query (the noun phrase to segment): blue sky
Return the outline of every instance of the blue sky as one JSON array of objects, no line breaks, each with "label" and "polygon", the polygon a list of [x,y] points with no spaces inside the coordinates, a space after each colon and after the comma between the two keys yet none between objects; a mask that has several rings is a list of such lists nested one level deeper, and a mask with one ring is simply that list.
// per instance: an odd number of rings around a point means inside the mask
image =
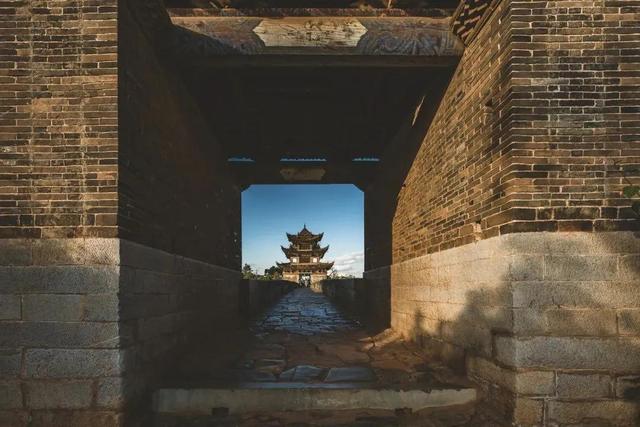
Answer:
[{"label": "blue sky", "polygon": [[279,247],[288,245],[285,233],[296,233],[306,224],[308,229],[315,233],[324,232],[322,246],[330,245],[330,249],[322,260],[335,261],[335,267],[340,273],[361,276],[363,270],[364,232],[364,194],[353,185],[253,185],[242,193],[242,246],[243,264],[248,263],[260,273],[278,261],[283,262],[287,260]]}]

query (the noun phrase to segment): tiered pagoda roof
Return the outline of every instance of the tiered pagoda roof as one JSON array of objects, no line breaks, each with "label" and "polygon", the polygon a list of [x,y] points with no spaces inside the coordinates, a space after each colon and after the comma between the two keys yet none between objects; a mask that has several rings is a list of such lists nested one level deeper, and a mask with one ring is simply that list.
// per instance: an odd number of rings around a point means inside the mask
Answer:
[{"label": "tiered pagoda roof", "polygon": [[329,248],[329,246],[323,247],[312,248],[311,250],[304,251],[300,251],[296,248],[288,247],[281,246],[281,248],[287,258],[292,258],[290,257],[299,256],[300,252],[304,252],[304,254],[309,256],[316,257],[319,259],[323,257]]},{"label": "tiered pagoda roof", "polygon": [[[320,262],[320,259],[325,255],[330,246],[322,247],[319,245],[324,233],[315,234],[308,230],[305,225],[301,231],[296,234],[287,233],[287,238],[290,243],[289,247],[280,246],[283,252],[290,262],[282,263],[276,263],[281,267],[288,270],[295,271],[312,269],[313,270],[326,271],[333,267],[334,262]],[[311,262],[313,258],[317,258],[315,262]],[[293,258],[297,259],[293,263]]]},{"label": "tiered pagoda roof", "polygon": [[323,237],[323,233],[314,234],[306,228],[306,223],[302,229],[299,233],[295,234],[286,233],[288,241],[295,245],[305,243],[316,243],[320,241]]}]

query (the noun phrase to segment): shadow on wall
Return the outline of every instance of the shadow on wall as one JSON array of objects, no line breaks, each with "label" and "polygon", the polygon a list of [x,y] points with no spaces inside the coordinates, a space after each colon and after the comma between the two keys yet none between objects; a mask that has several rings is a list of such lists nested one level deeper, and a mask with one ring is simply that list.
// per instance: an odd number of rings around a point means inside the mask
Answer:
[{"label": "shadow on wall", "polygon": [[370,333],[376,334],[390,327],[390,301],[388,281],[383,280],[351,278],[353,279],[327,279],[322,281],[316,292],[321,292],[340,308],[360,321]]},{"label": "shadow on wall", "polygon": [[394,301],[393,311],[405,304],[417,306],[412,314],[412,326],[403,332],[418,342],[431,355],[467,372],[471,377],[479,382],[490,403],[509,419],[515,419],[524,425],[554,423],[561,425],[580,423],[602,426],[640,425],[640,233],[620,232],[616,233],[557,233],[513,234],[478,242],[466,254],[464,246],[431,256],[431,262],[416,273],[402,272],[403,263],[392,273],[392,283],[404,286],[407,274],[425,281],[392,290],[399,299],[403,294],[408,301]]},{"label": "shadow on wall", "polygon": [[243,327],[244,323],[240,316],[240,272],[191,259],[127,241],[120,240],[120,273],[118,299],[121,377],[116,380],[114,387],[119,387],[118,403],[124,409],[125,417],[124,425],[135,425],[142,420],[142,425],[148,425],[151,392],[173,375],[181,358],[187,353],[193,353],[210,343],[218,343],[216,333],[222,329],[231,331]]},{"label": "shadow on wall", "polygon": [[392,264],[392,227],[398,201],[398,195],[421,146],[427,135],[431,123],[438,109],[440,101],[445,93],[454,70],[450,69],[436,71],[432,70],[427,86],[423,88],[421,96],[417,97],[414,114],[406,119],[405,123],[389,144],[387,150],[382,157],[384,161],[383,166],[376,180],[365,190],[365,272]]}]

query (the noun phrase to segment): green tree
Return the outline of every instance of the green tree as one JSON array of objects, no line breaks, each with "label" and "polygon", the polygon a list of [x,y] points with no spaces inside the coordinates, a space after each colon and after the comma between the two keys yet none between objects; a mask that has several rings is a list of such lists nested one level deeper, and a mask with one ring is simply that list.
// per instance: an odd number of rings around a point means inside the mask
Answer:
[{"label": "green tree", "polygon": [[242,268],[242,275],[244,279],[255,279],[256,275],[253,270],[251,266],[247,263],[246,262]]},{"label": "green tree", "polygon": [[269,268],[264,270],[264,274],[263,278],[266,280],[277,280],[282,279],[282,268],[274,265]]}]

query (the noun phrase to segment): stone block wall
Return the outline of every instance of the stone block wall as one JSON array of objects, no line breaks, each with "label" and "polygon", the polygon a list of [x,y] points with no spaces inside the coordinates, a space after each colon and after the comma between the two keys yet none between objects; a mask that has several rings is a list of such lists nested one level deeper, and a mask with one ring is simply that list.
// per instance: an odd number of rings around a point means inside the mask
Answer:
[{"label": "stone block wall", "polygon": [[371,279],[328,279],[319,283],[322,293],[334,302],[342,309],[356,317],[369,329],[373,331],[380,331],[389,327],[389,303],[388,280],[375,280],[372,274]]},{"label": "stone block wall", "polygon": [[0,253],[4,254],[0,266],[0,425],[57,425],[74,426],[99,425],[110,426],[143,423],[142,414],[151,390],[171,367],[184,348],[221,324],[231,326],[239,323],[238,290],[240,273],[123,240],[122,239],[0,239]]},{"label": "stone block wall", "polygon": [[129,354],[123,366],[122,377],[115,381],[120,388],[116,388],[113,402],[114,408],[130,412],[134,418],[148,408],[150,393],[156,388],[178,359],[188,351],[192,351],[221,328],[230,329],[241,326],[240,309],[240,272],[167,252],[125,240],[120,240],[120,283],[118,295],[120,346]]},{"label": "stone block wall", "polygon": [[426,351],[462,369],[465,362],[468,374],[482,385],[490,401],[520,425],[567,425],[582,424],[632,426],[640,419],[637,395],[640,390],[640,267],[640,237],[631,232],[603,233],[529,233],[501,236],[413,259],[391,266],[392,328],[421,343]]},{"label": "stone block wall", "polygon": [[239,294],[240,311],[244,316],[249,318],[259,313],[270,306],[275,303],[284,295],[296,288],[298,283],[284,280],[254,280],[242,279],[240,283]]},{"label": "stone block wall", "polygon": [[[18,426],[35,425],[59,425],[85,422],[100,425],[117,425],[121,417],[103,405],[104,394],[99,392],[110,379],[120,374],[120,367],[127,355],[120,346],[120,333],[117,298],[109,304],[108,297],[115,298],[118,293],[120,273],[117,239],[0,239],[0,250],[0,331],[0,425]],[[78,418],[71,419],[66,416],[73,410],[80,411]],[[92,411],[91,419],[84,411]]]},{"label": "stone block wall", "polygon": [[2,169],[0,192],[0,238],[109,237],[116,236],[118,131],[117,102],[117,1],[53,0],[11,0],[0,3],[0,133],[0,162]]}]

